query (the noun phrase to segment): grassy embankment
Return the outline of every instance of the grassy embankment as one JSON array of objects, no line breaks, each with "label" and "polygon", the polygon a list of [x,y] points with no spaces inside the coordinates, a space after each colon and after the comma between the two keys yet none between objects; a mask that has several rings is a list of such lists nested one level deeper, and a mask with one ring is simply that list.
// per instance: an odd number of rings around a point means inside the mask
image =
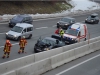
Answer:
[{"label": "grassy embankment", "polygon": [[49,14],[53,13],[60,12],[63,10],[65,10],[73,7],[71,5],[66,3],[67,2],[61,1],[56,2],[58,1],[54,2],[48,1],[43,2],[41,1],[18,1],[20,2],[16,1],[18,2],[10,1],[1,1],[0,4],[0,15],[5,14],[34,14],[38,13],[42,14],[46,13]]}]

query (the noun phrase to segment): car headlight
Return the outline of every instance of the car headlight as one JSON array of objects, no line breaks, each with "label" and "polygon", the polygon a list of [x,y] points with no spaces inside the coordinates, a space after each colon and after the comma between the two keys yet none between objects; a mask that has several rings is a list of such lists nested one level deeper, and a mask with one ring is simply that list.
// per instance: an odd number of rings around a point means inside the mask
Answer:
[{"label": "car headlight", "polygon": [[67,25],[69,24],[64,24]]},{"label": "car headlight", "polygon": [[72,40],[74,40],[73,38]]},{"label": "car headlight", "polygon": [[59,23],[58,21],[57,23]]},{"label": "car headlight", "polygon": [[5,34],[8,35],[8,33]]},{"label": "car headlight", "polygon": [[13,36],[16,37],[16,35]]},{"label": "car headlight", "polygon": [[95,20],[90,20],[93,22]]},{"label": "car headlight", "polygon": [[87,20],[87,19],[86,18],[86,20]]}]

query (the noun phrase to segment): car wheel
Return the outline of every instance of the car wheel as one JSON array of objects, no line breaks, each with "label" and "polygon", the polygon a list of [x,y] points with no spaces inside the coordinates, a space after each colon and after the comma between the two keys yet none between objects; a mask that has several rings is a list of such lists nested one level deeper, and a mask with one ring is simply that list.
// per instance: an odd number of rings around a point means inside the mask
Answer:
[{"label": "car wheel", "polygon": [[84,41],[88,40],[86,39],[85,37]]},{"label": "car wheel", "polygon": [[57,25],[57,29],[58,28],[61,26]]},{"label": "car wheel", "polygon": [[17,39],[18,42],[21,38],[21,37],[20,35]]},{"label": "car wheel", "polygon": [[10,24],[9,27],[12,27]]},{"label": "car wheel", "polygon": [[87,21],[84,22],[87,23]]},{"label": "car wheel", "polygon": [[31,39],[32,35],[31,33],[28,38],[29,39]]},{"label": "car wheel", "polygon": [[96,23],[97,25],[99,21],[96,21]]}]

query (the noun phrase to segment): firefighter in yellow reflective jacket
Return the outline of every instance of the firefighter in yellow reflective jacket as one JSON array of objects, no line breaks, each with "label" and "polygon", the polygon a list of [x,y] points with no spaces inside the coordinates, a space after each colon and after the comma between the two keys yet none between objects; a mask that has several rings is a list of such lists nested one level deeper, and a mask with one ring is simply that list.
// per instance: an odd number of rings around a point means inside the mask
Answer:
[{"label": "firefighter in yellow reflective jacket", "polygon": [[62,28],[60,31],[60,36],[63,37],[64,31]]},{"label": "firefighter in yellow reflective jacket", "polygon": [[5,46],[4,47],[4,51],[3,49],[4,53],[4,54],[2,58],[5,58],[7,54],[7,58],[9,58],[10,53],[12,45],[9,40],[6,40]]},{"label": "firefighter in yellow reflective jacket", "polygon": [[19,43],[20,49],[18,52],[20,55],[20,53],[24,53],[25,46],[27,45],[27,39],[26,41],[25,36],[23,36],[20,41]]}]

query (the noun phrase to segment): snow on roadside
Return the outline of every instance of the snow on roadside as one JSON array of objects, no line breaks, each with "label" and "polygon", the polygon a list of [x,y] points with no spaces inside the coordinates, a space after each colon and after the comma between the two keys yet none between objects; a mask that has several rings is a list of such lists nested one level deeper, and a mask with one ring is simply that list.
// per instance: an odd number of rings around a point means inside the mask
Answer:
[{"label": "snow on roadside", "polygon": [[[65,15],[76,13],[81,13],[82,12],[89,11],[93,10],[100,9],[100,4],[99,4],[95,2],[93,2],[89,0],[72,0],[69,2],[73,7],[74,8],[64,11],[63,11],[60,13],[46,14],[37,14],[39,13],[35,14],[29,14],[35,19],[42,18],[55,17]],[[4,14],[5,15],[1,16],[3,19],[7,19],[8,20],[15,16],[16,15]]]}]

